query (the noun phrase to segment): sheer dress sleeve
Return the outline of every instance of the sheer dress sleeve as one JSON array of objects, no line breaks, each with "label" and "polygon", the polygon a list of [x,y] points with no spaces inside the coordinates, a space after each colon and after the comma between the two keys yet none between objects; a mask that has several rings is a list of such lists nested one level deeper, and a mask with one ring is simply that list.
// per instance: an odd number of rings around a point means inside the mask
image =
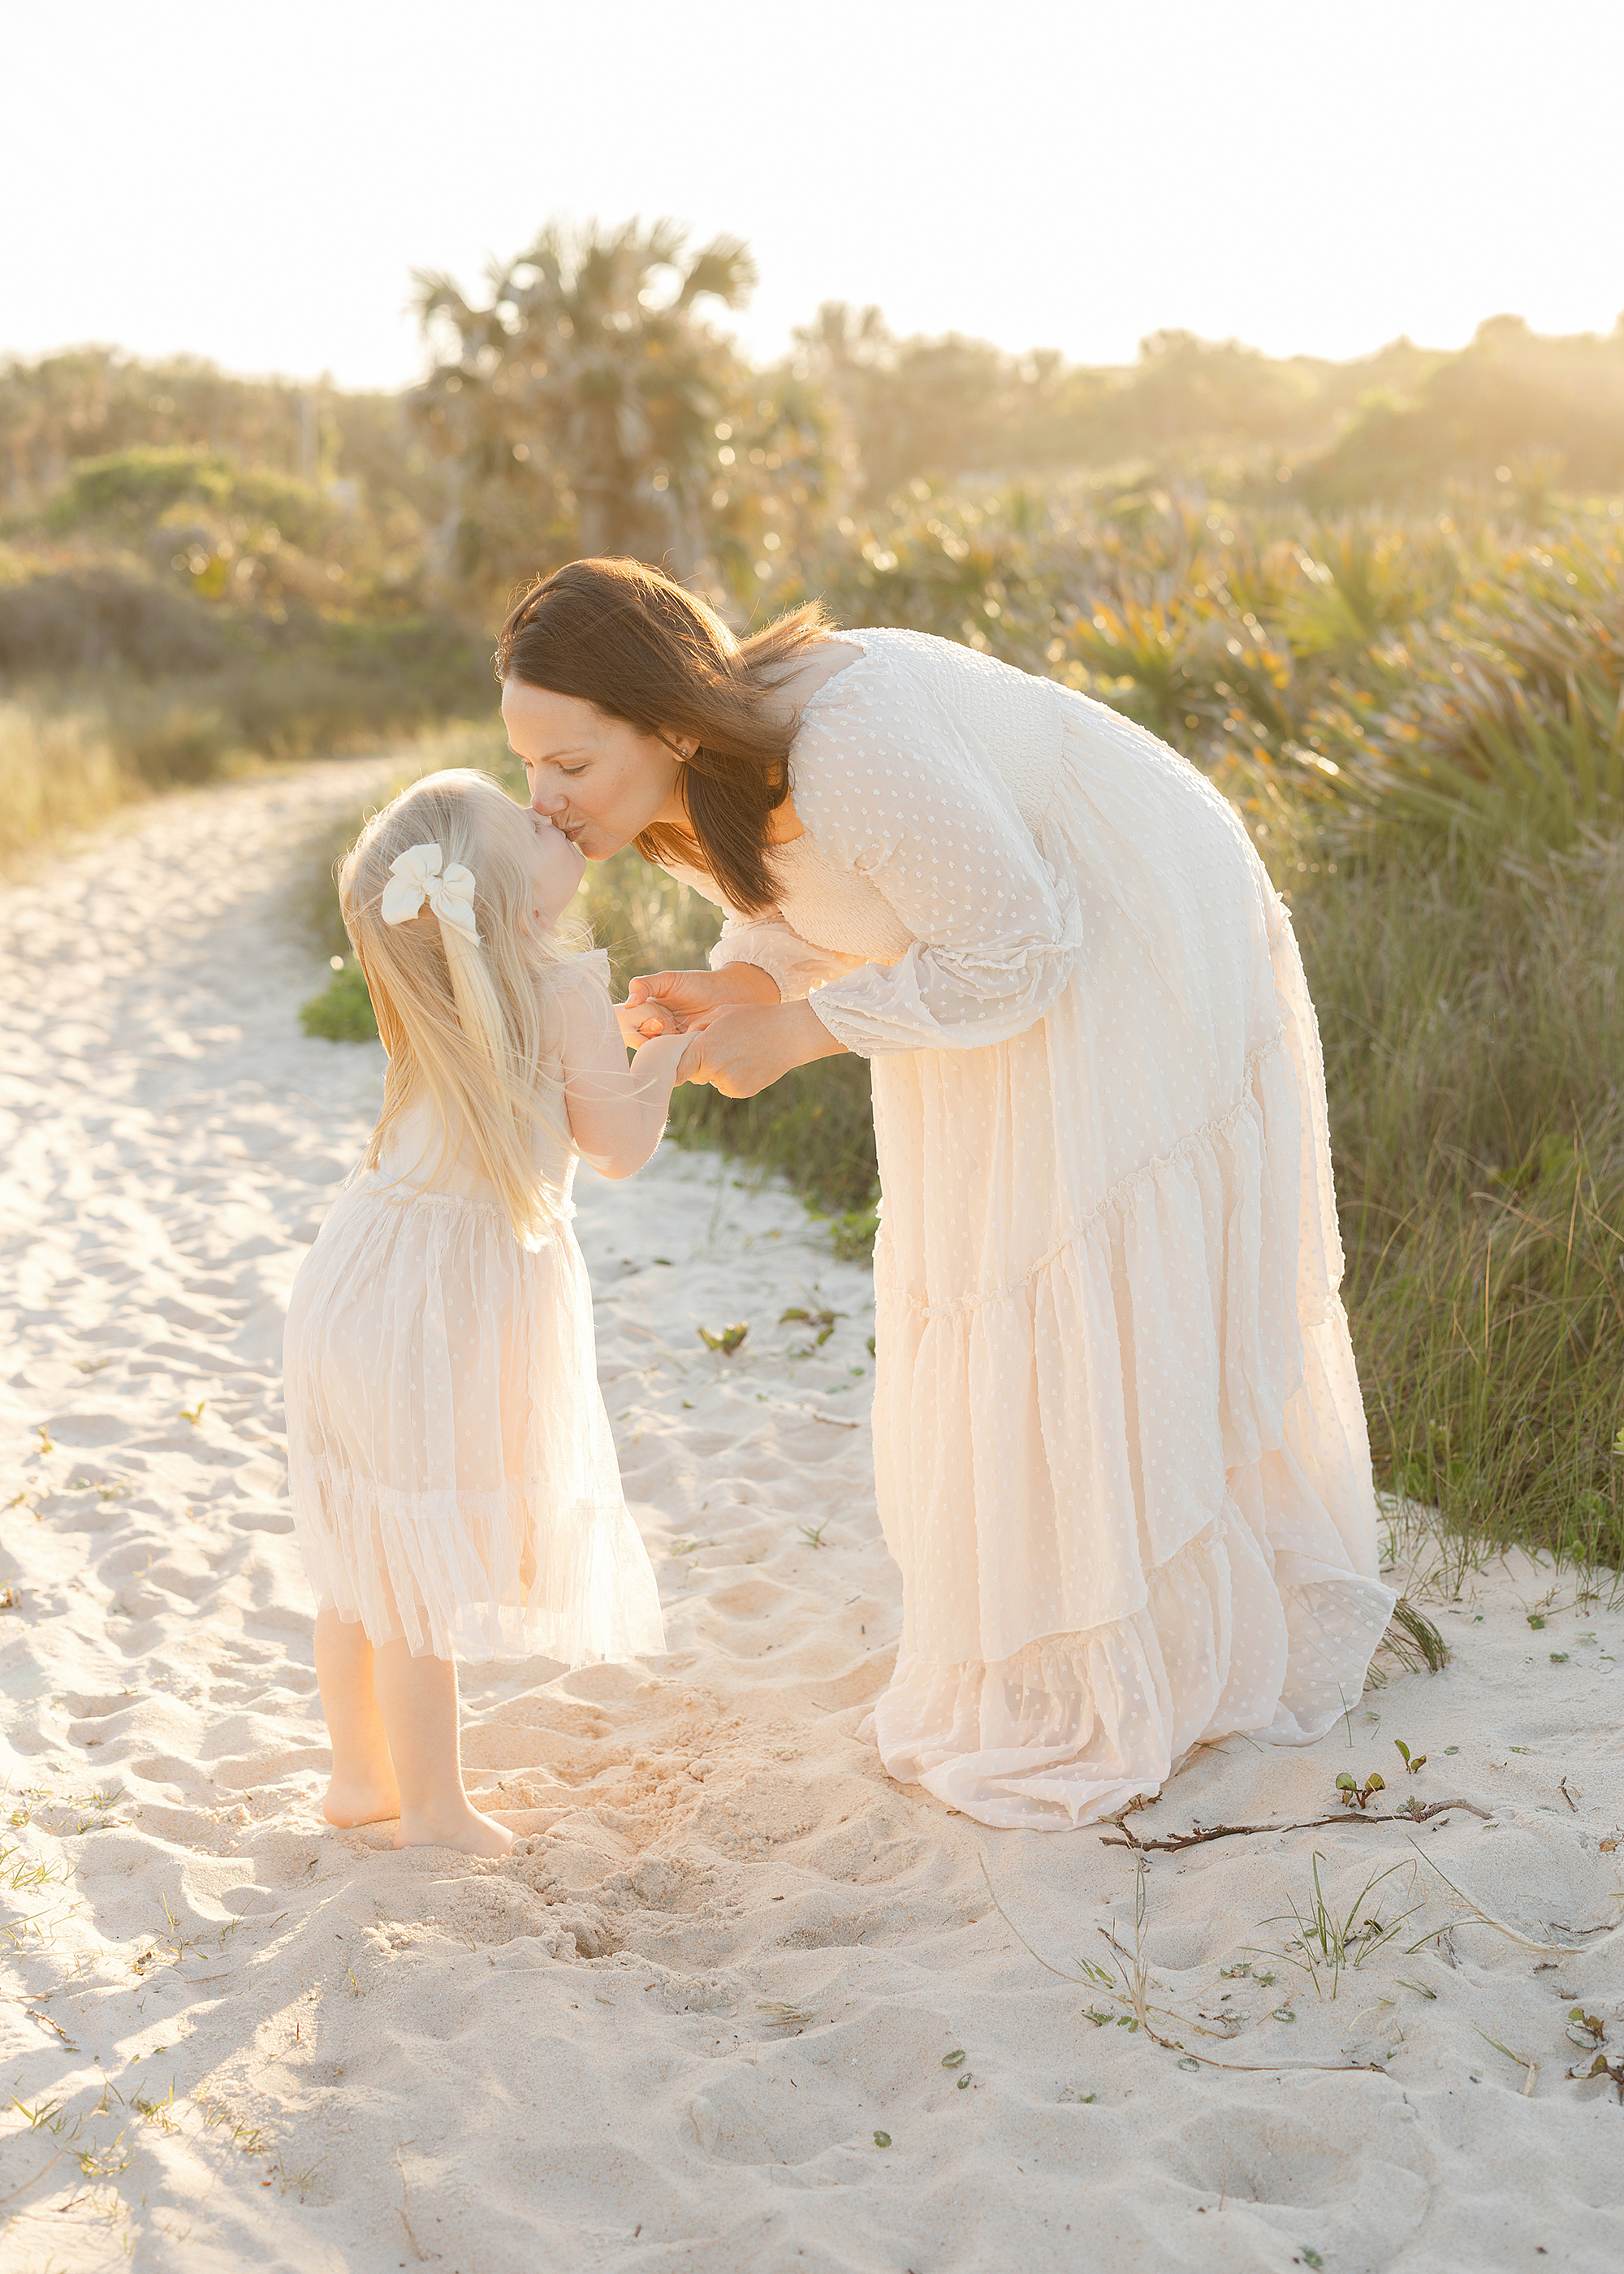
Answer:
[{"label": "sheer dress sleeve", "polygon": [[[809,1005],[836,1039],[861,1056],[928,1049],[969,1050],[1007,1042],[1042,1019],[1066,986],[1083,941],[1075,887],[1044,860],[994,764],[944,704],[900,668],[871,673],[837,701],[815,702],[797,739],[794,759],[796,808],[824,853],[875,886],[915,942],[894,966],[865,963],[816,987]],[[841,691],[842,674],[820,692]]]},{"label": "sheer dress sleeve", "polygon": [[719,970],[729,963],[746,962],[766,971],[774,981],[784,1002],[805,999],[810,990],[862,968],[862,958],[816,946],[801,937],[782,916],[766,915],[756,917],[729,915],[709,959],[712,968]]}]

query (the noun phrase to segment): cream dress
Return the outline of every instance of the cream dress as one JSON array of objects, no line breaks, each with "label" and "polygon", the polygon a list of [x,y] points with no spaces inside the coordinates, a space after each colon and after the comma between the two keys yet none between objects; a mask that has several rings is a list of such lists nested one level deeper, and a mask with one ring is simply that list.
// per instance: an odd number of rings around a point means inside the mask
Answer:
[{"label": "cream dress", "polygon": [[[664,1652],[663,1625],[652,1567],[623,1499],[611,1428],[598,1382],[590,1281],[569,1222],[575,1152],[559,1148],[541,1161],[556,1203],[547,1228],[521,1242],[494,1189],[462,1161],[446,1162],[427,1106],[405,1120],[386,1160],[344,1189],[296,1276],[283,1343],[291,1507],[312,1587],[378,1645],[404,1637],[413,1654],[477,1660],[537,1654],[572,1666]],[[605,956],[582,957],[579,980],[601,999],[601,1020],[611,1024]]]},{"label": "cream dress", "polygon": [[1363,1410],[1343,1307],[1319,1035],[1289,921],[1235,814],[1189,763],[1109,709],[946,641],[909,631],[863,629],[857,657],[810,697],[791,756],[793,797],[806,832],[777,851],[777,916],[729,920],[711,960],[756,963],[871,1065],[883,1204],[876,1260],[877,1364],[874,1431],[880,1521],[904,1580],[905,1629],[894,1674],[868,1724],[889,1772],[989,1825],[1066,1829],[1156,1791],[1191,1748],[1240,1731],[1289,1743],[1314,1740],[1357,1698],[1395,1600],[1378,1576],[1376,1517]]}]

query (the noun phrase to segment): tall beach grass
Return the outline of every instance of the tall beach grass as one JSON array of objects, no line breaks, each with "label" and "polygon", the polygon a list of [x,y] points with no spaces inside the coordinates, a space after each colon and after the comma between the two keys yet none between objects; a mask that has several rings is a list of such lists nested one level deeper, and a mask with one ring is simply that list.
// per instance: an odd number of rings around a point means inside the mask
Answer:
[{"label": "tall beach grass", "polygon": [[0,699],[0,855],[13,853],[64,831],[90,826],[117,807],[147,793],[147,786],[109,731],[105,718],[94,711],[51,711],[22,701]]},{"label": "tall beach grass", "polygon": [[1585,1565],[1620,1565],[1624,1535],[1624,840],[1595,836],[1575,853],[1522,860],[1462,845],[1440,863],[1401,855],[1318,877],[1296,900],[1297,919],[1324,1042],[1349,1303],[1379,1477],[1395,1492],[1439,1508],[1462,1549],[1537,1544]]}]

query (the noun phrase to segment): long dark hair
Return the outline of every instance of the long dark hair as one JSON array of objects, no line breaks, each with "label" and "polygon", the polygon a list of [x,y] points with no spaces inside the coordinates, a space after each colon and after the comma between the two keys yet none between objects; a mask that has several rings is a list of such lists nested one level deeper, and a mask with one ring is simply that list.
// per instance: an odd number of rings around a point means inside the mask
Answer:
[{"label": "long dark hair", "polygon": [[776,887],[770,860],[769,818],[790,794],[787,761],[795,721],[776,690],[802,652],[825,635],[826,621],[817,603],[801,607],[741,642],[710,608],[664,573],[634,560],[577,560],[538,582],[513,606],[501,629],[495,654],[496,675],[579,699],[668,743],[677,737],[695,745],[679,778],[694,842],[666,826],[650,828],[635,840],[645,860],[694,864],[694,851],[730,905],[752,915],[773,905]]}]

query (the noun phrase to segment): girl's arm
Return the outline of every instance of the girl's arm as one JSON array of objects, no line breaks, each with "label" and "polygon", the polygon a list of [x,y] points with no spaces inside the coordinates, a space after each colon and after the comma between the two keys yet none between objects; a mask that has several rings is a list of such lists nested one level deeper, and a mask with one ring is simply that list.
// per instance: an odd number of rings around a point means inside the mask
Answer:
[{"label": "girl's arm", "polygon": [[817,947],[801,938],[780,916],[746,918],[730,915],[710,955],[711,971],[664,971],[632,979],[626,1005],[615,1006],[622,1034],[635,1046],[644,1028],[659,1032],[661,1015],[684,1031],[706,1023],[722,1009],[744,1004],[771,1005],[805,1001],[810,989],[862,968],[863,958]]},{"label": "girl's arm", "polygon": [[657,1148],[668,1116],[670,1097],[684,1056],[695,1038],[681,1034],[665,1035],[641,1045],[630,1066],[613,1009],[600,986],[585,978],[560,989],[564,1029],[561,1052],[565,1099],[572,1137],[582,1156],[602,1175],[617,1181],[630,1176],[647,1163]]}]

